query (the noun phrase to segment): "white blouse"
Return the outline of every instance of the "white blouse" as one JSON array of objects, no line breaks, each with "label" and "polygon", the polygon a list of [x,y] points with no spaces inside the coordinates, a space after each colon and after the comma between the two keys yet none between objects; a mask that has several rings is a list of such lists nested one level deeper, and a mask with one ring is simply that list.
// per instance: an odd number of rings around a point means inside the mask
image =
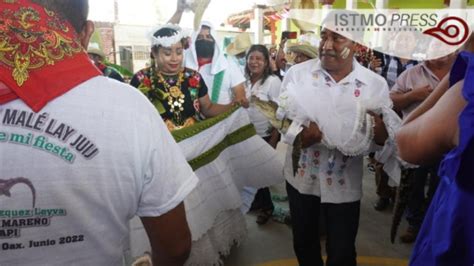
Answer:
[{"label": "white blouse", "polygon": [[[252,87],[250,80],[247,80],[245,84],[246,86],[246,94],[249,100],[251,96],[255,96],[263,101],[272,101],[278,103],[280,93],[281,83],[280,79],[276,76],[270,75],[262,85],[261,80],[257,81]],[[251,105],[247,110],[251,121],[256,129],[258,136],[265,137],[269,136],[269,131],[272,127],[270,123],[266,117],[256,108]]]}]

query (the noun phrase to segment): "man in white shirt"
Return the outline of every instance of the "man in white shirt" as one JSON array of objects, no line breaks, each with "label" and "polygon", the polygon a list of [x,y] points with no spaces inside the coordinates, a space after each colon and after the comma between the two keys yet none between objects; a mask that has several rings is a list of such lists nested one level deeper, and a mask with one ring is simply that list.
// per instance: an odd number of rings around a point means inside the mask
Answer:
[{"label": "man in white shirt", "polygon": [[248,32],[240,32],[235,38],[226,48],[226,52],[228,56],[230,56],[233,61],[239,66],[239,68],[244,76],[245,76],[246,57],[246,53],[249,48],[251,47],[252,43],[250,35]]},{"label": "man in white shirt", "polygon": [[224,55],[217,44],[215,39],[216,33],[213,26],[210,22],[202,22],[199,28],[200,30],[194,33],[192,37],[192,42],[190,47],[186,52],[184,65],[187,67],[199,71],[203,78],[209,90],[209,95],[212,102],[220,104],[228,104],[232,102],[238,103],[248,108],[248,101],[245,94],[245,89],[244,85],[245,79],[239,67],[234,60]]},{"label": "man in white shirt", "polygon": [[[129,220],[136,215],[141,217],[151,243],[154,263],[158,265],[183,265],[189,255],[191,242],[190,232],[186,219],[183,200],[199,182],[155,109],[142,94],[130,86],[105,77],[95,68],[84,50],[94,29],[93,23],[87,20],[88,0],[19,0],[0,2],[0,20],[6,23],[5,29],[0,36],[0,41],[7,49],[0,50],[0,265],[122,265],[125,251],[129,249]],[[23,64],[20,70],[16,64],[7,64],[20,53],[36,65]],[[20,29],[23,36],[31,36],[27,40],[16,33]],[[39,46],[45,54],[34,52]]]},{"label": "man in white shirt", "polygon": [[[356,266],[355,242],[358,229],[362,191],[363,159],[362,155],[352,157],[346,156],[336,149],[330,149],[321,143],[323,135],[318,126],[313,120],[306,124],[294,120],[287,133],[281,139],[292,146],[296,135],[301,135],[302,149],[297,168],[293,170],[291,151],[287,153],[285,171],[292,223],[294,249],[300,266],[323,266],[318,229],[320,210],[325,213],[327,227],[327,240],[326,245],[327,259],[326,266]],[[377,99],[385,106],[391,107],[387,84],[381,77],[358,64],[353,57],[357,43],[328,29],[327,20],[322,27],[319,57],[294,66],[287,72],[282,85],[283,92],[289,88],[290,82],[296,90],[304,87],[319,91],[318,95],[331,94],[357,101],[368,99]],[[382,119],[377,115],[373,115],[375,123],[374,132],[374,142],[379,145],[384,145],[388,134]],[[309,97],[298,92],[296,97]],[[303,114],[296,114],[295,118]]]}]

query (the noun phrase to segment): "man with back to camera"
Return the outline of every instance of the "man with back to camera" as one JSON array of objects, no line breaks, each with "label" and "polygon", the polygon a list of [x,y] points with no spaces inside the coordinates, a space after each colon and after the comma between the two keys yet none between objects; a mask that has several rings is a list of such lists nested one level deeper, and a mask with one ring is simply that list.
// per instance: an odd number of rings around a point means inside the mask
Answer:
[{"label": "man with back to camera", "polygon": [[135,215],[140,216],[151,242],[154,263],[161,265],[183,265],[189,255],[191,238],[182,201],[196,185],[197,179],[155,109],[142,94],[127,85],[106,79],[93,65],[84,50],[95,27],[87,20],[88,0],[18,0],[0,2],[0,21],[2,21],[0,35],[0,134],[0,250],[0,265],[121,265],[125,251],[128,247],[128,222]]}]

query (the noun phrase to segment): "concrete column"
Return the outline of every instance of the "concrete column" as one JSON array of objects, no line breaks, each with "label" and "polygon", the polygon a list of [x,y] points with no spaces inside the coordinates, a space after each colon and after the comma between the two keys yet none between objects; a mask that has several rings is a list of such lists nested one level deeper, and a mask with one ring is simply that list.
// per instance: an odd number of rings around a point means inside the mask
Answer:
[{"label": "concrete column", "polygon": [[265,6],[261,5],[256,5],[254,9],[254,18],[256,27],[255,28],[255,34],[254,43],[259,44],[263,44],[264,38],[264,29],[263,20],[264,10]]},{"label": "concrete column", "polygon": [[290,31],[291,29],[291,25],[290,20],[289,18],[285,18],[281,20],[281,31]]},{"label": "concrete column", "polygon": [[388,7],[388,0],[376,0],[376,1],[375,5],[376,9],[387,9]]},{"label": "concrete column", "polygon": [[467,6],[467,0],[450,0],[449,8],[454,9],[465,9]]},{"label": "concrete column", "polygon": [[346,0],[346,9],[348,10],[352,10],[357,9],[357,0]]}]

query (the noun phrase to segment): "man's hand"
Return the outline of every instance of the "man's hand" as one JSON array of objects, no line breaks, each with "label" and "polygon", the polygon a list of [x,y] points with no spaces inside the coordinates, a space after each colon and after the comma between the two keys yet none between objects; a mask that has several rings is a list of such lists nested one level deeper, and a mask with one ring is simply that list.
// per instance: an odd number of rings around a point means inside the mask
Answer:
[{"label": "man's hand", "polygon": [[268,142],[275,150],[276,148],[280,138],[280,133],[274,127],[271,133],[269,141]]},{"label": "man's hand", "polygon": [[270,58],[270,66],[272,71],[274,72],[278,70],[277,64],[276,63],[276,59],[275,59],[271,57]]},{"label": "man's hand", "polygon": [[376,71],[378,69],[376,68],[380,68],[382,64],[382,60],[374,56],[373,56],[369,64],[369,66],[372,71]]},{"label": "man's hand", "polygon": [[178,0],[177,3],[177,7],[175,12],[172,16],[168,21],[167,23],[172,24],[179,24],[181,20],[183,14],[187,7],[186,0]]},{"label": "man's hand", "polygon": [[243,83],[238,85],[233,88],[234,95],[233,104],[238,104],[244,107],[244,108],[248,108],[249,106],[249,102],[246,96],[245,88],[243,84]]},{"label": "man's hand", "polygon": [[309,127],[304,127],[301,133],[302,148],[306,148],[316,143],[320,143],[322,139],[323,135],[319,128],[317,124],[311,121]]},{"label": "man's hand", "polygon": [[286,38],[282,38],[282,40],[281,40],[279,45],[279,49],[283,50],[285,46],[288,39]]},{"label": "man's hand", "polygon": [[158,217],[140,217],[149,238],[152,250],[153,264],[156,265],[183,266],[189,256],[191,249],[191,244],[192,240],[190,230],[186,218],[184,203],[180,203],[178,206],[166,213]]},{"label": "man's hand", "polygon": [[186,0],[178,0],[177,3],[177,11],[182,12],[184,12],[187,7]]},{"label": "man's hand", "polygon": [[248,108],[249,106],[249,102],[247,98],[245,97],[235,97],[233,101],[234,106],[235,105],[237,104],[245,108]]},{"label": "man's hand", "polygon": [[388,133],[383,120],[381,116],[369,111],[368,114],[371,115],[374,119],[375,124],[374,125],[374,140],[377,145],[383,146],[388,137]]},{"label": "man's hand", "polygon": [[430,87],[432,86],[427,85],[425,86],[413,89],[410,93],[412,94],[413,99],[415,99],[417,101],[422,101],[426,99],[431,93],[433,90],[434,89]]}]

